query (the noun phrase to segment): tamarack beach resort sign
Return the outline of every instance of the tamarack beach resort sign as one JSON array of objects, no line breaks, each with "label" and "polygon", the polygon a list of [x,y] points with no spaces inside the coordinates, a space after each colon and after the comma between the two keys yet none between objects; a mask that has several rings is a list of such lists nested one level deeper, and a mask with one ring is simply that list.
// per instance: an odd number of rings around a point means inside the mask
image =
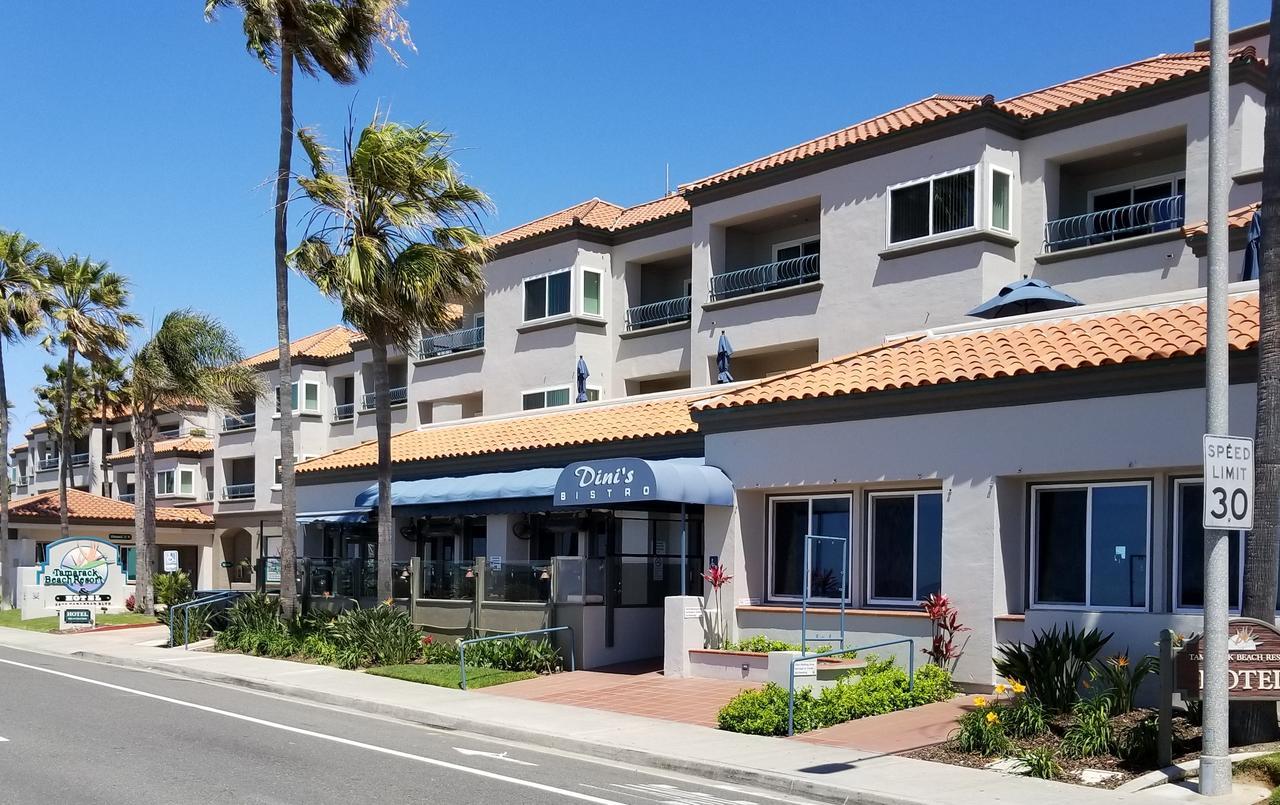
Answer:
[{"label": "tamarack beach resort sign", "polygon": [[[1280,700],[1280,631],[1273,625],[1259,620],[1247,618],[1232,618],[1228,626],[1228,696],[1233,699]],[[1200,635],[1185,641],[1175,658],[1175,687],[1189,698],[1199,698],[1203,687],[1203,653]]]},{"label": "tamarack beach resort sign", "polygon": [[46,548],[44,562],[39,565],[36,576],[36,583],[40,588],[44,606],[57,609],[68,607],[118,608],[123,606],[124,572],[121,565],[118,546],[104,540],[85,537],[71,537],[50,543]]}]

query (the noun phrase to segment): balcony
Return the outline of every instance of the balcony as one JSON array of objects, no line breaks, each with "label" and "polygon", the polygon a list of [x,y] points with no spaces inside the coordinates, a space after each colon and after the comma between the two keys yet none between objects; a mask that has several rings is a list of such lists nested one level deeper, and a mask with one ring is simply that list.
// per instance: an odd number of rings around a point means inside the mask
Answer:
[{"label": "balcony", "polygon": [[136,494],[133,492],[128,492],[126,493],[119,493],[118,498],[121,502],[134,503],[136,499]]},{"label": "balcony", "polygon": [[711,275],[710,301],[714,302],[772,290],[815,282],[819,279],[820,255],[811,254],[805,256],[718,274]]},{"label": "balcony", "polygon": [[691,316],[691,299],[687,296],[630,307],[626,312],[626,327],[629,332],[689,320]]},{"label": "balcony", "polygon": [[1173,196],[1060,219],[1047,222],[1045,230],[1045,251],[1051,253],[1180,228],[1184,223],[1185,195],[1179,194]]},{"label": "balcony", "polygon": [[[389,400],[392,407],[403,405],[407,404],[407,386],[392,387],[389,392]],[[376,403],[376,392],[368,392],[363,395],[362,402],[362,411],[366,412],[374,410]]]},{"label": "balcony", "polygon": [[348,421],[354,418],[355,414],[355,403],[337,404],[333,411],[333,422],[341,422]]},{"label": "balcony", "polygon": [[425,337],[420,342],[420,358],[425,359],[482,348],[484,344],[485,326],[479,326]]},{"label": "balcony", "polygon": [[223,423],[223,432],[229,432],[251,429],[255,427],[256,423],[256,414],[252,412],[224,416]]},{"label": "balcony", "polygon": [[256,484],[252,483],[243,483],[241,484],[234,484],[225,486],[223,492],[223,500],[241,500],[255,497],[255,490]]},{"label": "balcony", "polygon": [[90,462],[90,453],[86,452],[81,453],[72,454],[71,461],[73,467],[78,467],[87,466]]},{"label": "balcony", "polygon": [[60,462],[58,457],[55,456],[51,457],[38,459],[37,467],[38,471],[50,471],[58,468]]},{"label": "balcony", "polygon": [[161,430],[156,433],[157,440],[166,440],[179,438],[182,434],[181,426],[178,427]]}]

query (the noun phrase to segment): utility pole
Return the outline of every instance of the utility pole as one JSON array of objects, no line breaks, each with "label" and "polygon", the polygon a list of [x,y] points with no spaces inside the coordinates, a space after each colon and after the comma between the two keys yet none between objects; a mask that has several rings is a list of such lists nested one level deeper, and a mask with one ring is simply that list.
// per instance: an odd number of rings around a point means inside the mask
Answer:
[{"label": "utility pole", "polygon": [[[1208,250],[1206,364],[1206,434],[1221,435],[1229,434],[1228,409],[1227,277],[1228,147],[1228,31],[1229,25],[1228,0],[1211,0],[1208,186]],[[1199,783],[1202,796],[1223,796],[1231,793],[1231,767],[1228,744],[1228,682],[1229,552],[1228,531],[1208,528],[1204,531],[1203,678],[1203,736]]]}]

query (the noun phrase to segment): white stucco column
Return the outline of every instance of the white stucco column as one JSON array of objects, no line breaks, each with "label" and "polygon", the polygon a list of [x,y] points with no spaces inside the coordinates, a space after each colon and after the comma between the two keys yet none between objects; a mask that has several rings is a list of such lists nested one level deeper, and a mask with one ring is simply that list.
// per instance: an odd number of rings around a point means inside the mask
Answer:
[{"label": "white stucco column", "polygon": [[987,478],[955,480],[948,478],[944,485],[942,544],[942,592],[950,598],[957,611],[960,622],[973,630],[958,636],[964,648],[954,673],[958,681],[986,684],[993,680],[992,659],[994,647],[994,590],[1004,590],[1003,580],[996,584],[996,569],[1003,567],[997,531],[997,489]]},{"label": "white stucco column", "polygon": [[700,596],[668,596],[664,603],[664,675],[673,678],[683,678],[692,676],[689,649],[703,648],[705,639],[701,617],[703,601]]}]

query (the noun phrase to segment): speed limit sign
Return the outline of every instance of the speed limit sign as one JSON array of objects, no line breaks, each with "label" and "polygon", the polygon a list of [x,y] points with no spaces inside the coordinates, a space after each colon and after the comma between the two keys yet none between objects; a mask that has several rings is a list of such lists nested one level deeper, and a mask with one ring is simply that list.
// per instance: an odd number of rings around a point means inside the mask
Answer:
[{"label": "speed limit sign", "polygon": [[1254,443],[1252,438],[1212,435],[1203,436],[1204,458],[1204,487],[1203,526],[1207,528],[1235,530],[1249,530],[1253,527]]}]

